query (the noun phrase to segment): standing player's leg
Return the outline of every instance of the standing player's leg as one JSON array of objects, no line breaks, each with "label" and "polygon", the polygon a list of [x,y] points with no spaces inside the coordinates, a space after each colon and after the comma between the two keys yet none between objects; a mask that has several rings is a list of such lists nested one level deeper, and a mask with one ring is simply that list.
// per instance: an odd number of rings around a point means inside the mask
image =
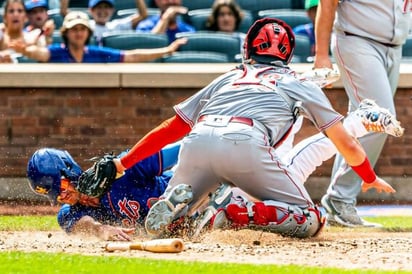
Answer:
[{"label": "standing player's leg", "polygon": [[[373,99],[382,107],[388,109],[391,113],[395,114],[395,109],[393,101],[393,97],[396,87],[393,86],[394,80],[388,78],[388,71],[392,77],[396,77],[397,73],[399,65],[394,59],[397,55],[396,51],[392,52],[393,56],[388,60],[387,47],[356,36],[345,36],[342,34],[337,34],[333,44],[333,51],[341,72],[341,77],[350,102],[350,110],[358,106],[361,100],[365,98]],[[361,180],[345,162],[341,156],[337,155],[333,166],[331,183],[326,194],[322,200],[322,204],[327,208],[331,222],[335,221],[343,225],[350,226],[374,226],[375,224],[368,223],[360,218],[357,213],[355,208],[356,198],[360,191],[361,187]],[[365,150],[372,165],[376,163],[386,140],[386,135],[378,133],[373,133],[359,139]]]}]

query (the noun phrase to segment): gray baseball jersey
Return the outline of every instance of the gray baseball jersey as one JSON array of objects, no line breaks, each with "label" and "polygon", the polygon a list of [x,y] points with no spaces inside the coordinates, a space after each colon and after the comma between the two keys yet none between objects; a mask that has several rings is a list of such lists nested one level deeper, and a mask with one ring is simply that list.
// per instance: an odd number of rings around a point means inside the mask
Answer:
[{"label": "gray baseball jersey", "polygon": [[[263,200],[274,200],[303,207],[314,206],[312,201],[303,185],[305,181],[296,173],[302,173],[299,167],[292,168],[282,161],[273,146],[280,140],[293,124],[294,118],[290,104],[278,91],[281,90],[294,102],[300,101],[305,114],[314,124],[321,131],[340,121],[343,117],[332,108],[330,102],[320,88],[314,82],[297,80],[294,72],[286,68],[257,65],[253,66],[247,65],[223,75],[183,102],[174,107],[177,114],[193,127],[191,133],[183,139],[177,167],[173,178],[170,182],[169,189],[178,184],[188,184],[192,186],[195,201],[202,200],[203,196],[216,188],[220,182],[227,182],[236,185],[254,197]],[[253,119],[253,125],[230,121],[230,117],[244,117]],[[262,79],[269,80],[273,85],[262,84]],[[213,117],[197,122],[199,117]]]},{"label": "gray baseball jersey", "polygon": [[[355,109],[364,98],[374,99],[378,105],[388,109],[395,114],[395,107],[393,98],[395,94],[399,77],[399,69],[402,56],[402,45],[407,37],[409,29],[410,11],[412,4],[411,0],[342,0],[338,5],[334,27],[334,33],[332,37],[331,48],[337,64],[341,72],[341,78],[350,102],[349,111]],[[361,191],[361,180],[345,162],[339,154],[335,161],[332,173],[332,178],[328,193],[336,199],[355,204],[357,194]],[[386,140],[386,134],[374,133],[361,138],[360,140],[372,164],[376,163]]]},{"label": "gray baseball jersey", "polygon": [[378,42],[394,45],[402,45],[407,37],[408,33],[410,18],[409,13],[412,1],[408,0],[345,0],[339,3],[337,10],[337,15],[335,23],[335,28],[337,31],[346,32],[362,37],[368,38]]},{"label": "gray baseball jersey", "polygon": [[329,101],[320,88],[310,81],[298,81],[294,71],[284,68],[260,65],[244,66],[244,69],[237,69],[227,73],[217,79],[197,93],[175,107],[175,111],[189,124],[193,126],[200,115],[220,115],[246,117],[254,119],[264,125],[267,130],[273,145],[280,140],[293,124],[294,117],[290,106],[279,93],[260,83],[264,79],[272,83],[274,88],[283,90],[291,100],[293,105],[298,101],[302,103],[300,107],[317,128],[321,131],[342,118],[332,108]]}]

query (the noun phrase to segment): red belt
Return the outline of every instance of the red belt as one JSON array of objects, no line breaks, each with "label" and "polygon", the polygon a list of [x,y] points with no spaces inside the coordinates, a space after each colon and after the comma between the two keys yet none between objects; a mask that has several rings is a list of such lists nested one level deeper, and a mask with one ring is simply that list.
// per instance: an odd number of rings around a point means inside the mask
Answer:
[{"label": "red belt", "polygon": [[[232,116],[229,120],[229,122],[239,123],[246,124],[246,125],[253,126],[253,119],[244,117],[240,117]],[[198,122],[206,121],[208,115],[203,115],[199,117]]]}]

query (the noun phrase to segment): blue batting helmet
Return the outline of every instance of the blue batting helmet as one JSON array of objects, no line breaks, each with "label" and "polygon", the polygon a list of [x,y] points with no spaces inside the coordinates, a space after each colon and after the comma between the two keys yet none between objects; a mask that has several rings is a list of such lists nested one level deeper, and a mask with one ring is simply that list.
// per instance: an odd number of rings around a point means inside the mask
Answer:
[{"label": "blue batting helmet", "polygon": [[60,192],[61,177],[63,176],[73,182],[77,182],[79,177],[82,173],[82,168],[78,165],[67,151],[50,148],[43,148],[36,151],[29,160],[27,168],[27,174],[29,181],[29,185],[34,192],[41,195],[47,196],[54,205],[57,201],[57,197]]}]

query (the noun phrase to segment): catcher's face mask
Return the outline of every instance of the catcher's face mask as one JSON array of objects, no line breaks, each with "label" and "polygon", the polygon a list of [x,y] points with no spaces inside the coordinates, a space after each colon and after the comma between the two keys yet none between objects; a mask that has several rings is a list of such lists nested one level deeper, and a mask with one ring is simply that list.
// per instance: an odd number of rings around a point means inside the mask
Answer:
[{"label": "catcher's face mask", "polygon": [[264,18],[259,20],[258,20],[251,26],[246,35],[244,46],[244,60],[253,59],[261,63],[270,63],[274,61],[281,61],[285,64],[289,63],[292,57],[295,46],[295,39],[292,28],[281,20],[273,18]]}]

